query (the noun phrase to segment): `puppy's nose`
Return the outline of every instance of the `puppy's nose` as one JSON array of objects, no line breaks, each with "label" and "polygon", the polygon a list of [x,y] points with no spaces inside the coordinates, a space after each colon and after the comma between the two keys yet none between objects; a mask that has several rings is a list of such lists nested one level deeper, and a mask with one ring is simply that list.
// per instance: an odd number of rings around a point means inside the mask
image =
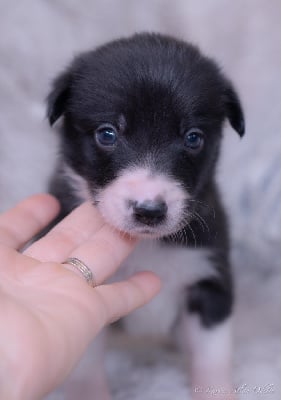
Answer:
[{"label": "puppy's nose", "polygon": [[141,203],[137,203],[133,206],[134,216],[137,221],[150,226],[159,224],[165,219],[167,212],[167,204],[161,200],[157,200],[153,201],[151,200],[147,200]]}]

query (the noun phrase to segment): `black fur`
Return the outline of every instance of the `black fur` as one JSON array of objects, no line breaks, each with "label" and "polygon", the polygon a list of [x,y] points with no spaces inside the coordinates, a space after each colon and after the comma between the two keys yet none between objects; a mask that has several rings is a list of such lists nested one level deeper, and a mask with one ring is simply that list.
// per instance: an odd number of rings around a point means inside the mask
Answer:
[{"label": "black fur", "polygon": [[[241,137],[244,133],[245,127],[243,112],[237,95],[232,85],[212,60],[203,56],[196,47],[170,37],[156,34],[139,34],[130,38],[114,41],[93,51],[81,55],[74,60],[70,67],[55,80],[52,92],[48,98],[48,116],[51,126],[60,116],[65,117],[61,134],[61,159],[88,182],[94,202],[96,190],[104,187],[114,179],[120,171],[132,163],[141,162],[148,150],[154,154],[154,168],[176,178],[193,196],[186,204],[196,217],[183,230],[183,234],[162,239],[169,245],[187,245],[197,247],[207,247],[213,250],[214,258],[210,261],[220,273],[220,281],[203,280],[190,289],[187,301],[187,309],[200,314],[202,322],[207,326],[220,321],[231,312],[232,290],[228,256],[228,231],[227,224],[214,179],[216,162],[219,155],[223,124],[226,118]],[[79,197],[58,171],[53,180],[51,191],[62,201],[64,214],[70,211],[79,201]],[[114,151],[105,152],[97,146],[94,137],[95,130],[103,123],[109,123],[116,127],[120,139]],[[194,126],[201,129],[205,135],[204,149],[198,154],[191,154],[183,148],[183,134]]]},{"label": "black fur", "polygon": [[197,283],[190,288],[189,289],[187,308],[190,312],[199,313],[202,324],[206,327],[210,327],[222,321],[229,316],[232,310],[233,299],[232,298],[232,287],[226,286],[225,283],[215,279],[205,279]]}]

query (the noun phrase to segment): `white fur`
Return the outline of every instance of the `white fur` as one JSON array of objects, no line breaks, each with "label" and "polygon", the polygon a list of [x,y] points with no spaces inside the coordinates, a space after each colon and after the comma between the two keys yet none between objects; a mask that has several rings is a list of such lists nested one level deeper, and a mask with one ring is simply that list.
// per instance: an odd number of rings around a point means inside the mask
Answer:
[{"label": "white fur", "polygon": [[213,327],[206,329],[201,323],[198,315],[192,315],[184,314],[181,323],[181,335],[180,339],[182,348],[185,354],[189,355],[190,359],[190,372],[193,389],[199,398],[207,398],[206,393],[212,394],[221,399],[220,395],[231,395],[233,391],[232,386],[232,320],[228,319]]},{"label": "white fur", "polygon": [[128,201],[135,201],[138,203],[148,200],[154,200],[161,197],[166,203],[168,208],[166,221],[156,227],[144,227],[154,236],[161,236],[176,231],[182,220],[185,201],[189,196],[187,192],[182,187],[180,183],[173,179],[161,173],[155,173],[148,165],[143,167],[133,166],[125,170],[111,183],[99,192],[98,199],[98,208],[106,220],[111,224],[123,231],[138,235],[143,233],[143,227],[138,225],[134,220],[132,207],[128,207]]},{"label": "white fur", "polygon": [[[154,200],[158,197],[162,198],[168,206],[167,221],[156,228],[149,227],[145,227],[145,231],[149,231],[149,236],[157,237],[170,234],[175,231],[182,221],[182,217],[185,200],[190,196],[182,187],[180,183],[165,175],[152,172],[148,166],[144,167],[139,167],[135,166],[125,170],[112,182],[103,189],[100,190],[98,196],[94,199],[98,201],[98,209],[109,224],[122,231],[126,231],[131,234],[143,236],[143,227],[136,226],[132,217],[132,211],[127,204],[128,200],[135,201],[140,203],[146,200]],[[91,192],[87,181],[69,166],[65,164],[62,167],[62,171],[70,184],[74,193],[81,202],[86,201],[93,201],[94,197]]]},{"label": "white fur", "polygon": [[121,267],[118,272],[116,279],[122,278],[130,276],[135,272],[143,270],[149,270],[154,272],[161,278],[163,285],[160,293],[148,304],[134,312],[125,318],[125,326],[130,333],[139,335],[168,336],[178,318],[186,300],[188,286],[195,282],[202,277],[211,276],[215,274],[215,270],[211,268],[211,264],[208,260],[209,251],[205,250],[194,250],[182,247],[182,248],[170,246],[155,241],[145,240],[138,245],[136,249]]},{"label": "white fur", "polygon": [[63,164],[62,168],[62,172],[67,179],[68,183],[70,184],[73,191],[76,197],[77,196],[81,201],[81,202],[85,201],[89,201],[93,200],[89,189],[88,182],[82,177],[78,174],[69,166],[65,164]]}]

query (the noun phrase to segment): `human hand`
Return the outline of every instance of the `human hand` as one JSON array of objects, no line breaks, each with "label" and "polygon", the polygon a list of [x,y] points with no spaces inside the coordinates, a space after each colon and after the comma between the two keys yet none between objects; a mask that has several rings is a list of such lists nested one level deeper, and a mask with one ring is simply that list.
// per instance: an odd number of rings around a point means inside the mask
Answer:
[{"label": "human hand", "polygon": [[[56,216],[59,208],[57,201],[49,195],[37,195],[25,200],[9,211],[0,216],[0,316],[1,320],[0,339],[0,398],[7,400],[28,400],[39,399],[63,382],[96,334],[106,325],[149,301],[160,289],[160,280],[150,272],[140,273],[123,282],[105,285],[101,283],[117,270],[118,266],[134,248],[135,241],[112,230],[102,219],[99,214],[91,204],[86,203],[75,210],[44,237],[33,244],[22,254],[17,251]],[[93,270],[97,287],[93,288],[88,285],[78,271],[70,271],[71,267],[60,264],[69,257],[78,257]]]}]

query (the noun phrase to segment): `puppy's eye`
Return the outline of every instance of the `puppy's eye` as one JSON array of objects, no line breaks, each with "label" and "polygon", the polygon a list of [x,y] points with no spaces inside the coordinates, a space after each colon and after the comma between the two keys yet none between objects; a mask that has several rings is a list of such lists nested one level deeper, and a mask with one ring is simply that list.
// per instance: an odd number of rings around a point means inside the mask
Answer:
[{"label": "puppy's eye", "polygon": [[95,132],[95,134],[96,142],[102,147],[111,148],[116,144],[117,138],[117,132],[115,128],[112,125],[108,124],[104,124],[100,126],[99,126]]},{"label": "puppy's eye", "polygon": [[199,129],[195,128],[193,128],[191,129],[185,133],[184,142],[184,144],[187,149],[192,151],[196,153],[200,151],[202,149],[204,142],[203,132]]}]

